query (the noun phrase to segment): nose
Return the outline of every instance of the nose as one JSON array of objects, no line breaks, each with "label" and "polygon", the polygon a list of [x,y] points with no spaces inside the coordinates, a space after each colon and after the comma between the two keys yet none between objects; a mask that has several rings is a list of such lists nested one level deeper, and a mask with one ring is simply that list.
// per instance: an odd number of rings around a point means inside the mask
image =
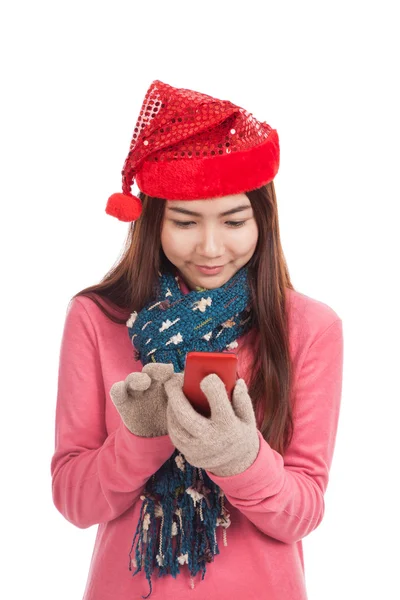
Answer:
[{"label": "nose", "polygon": [[224,243],[220,232],[218,228],[212,227],[205,227],[201,233],[198,242],[196,250],[199,255],[204,257],[211,258],[216,258],[224,254]]}]

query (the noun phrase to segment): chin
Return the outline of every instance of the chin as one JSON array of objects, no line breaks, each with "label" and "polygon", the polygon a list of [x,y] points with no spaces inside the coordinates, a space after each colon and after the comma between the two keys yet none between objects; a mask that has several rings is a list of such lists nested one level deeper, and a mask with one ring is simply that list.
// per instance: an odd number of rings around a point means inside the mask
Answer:
[{"label": "chin", "polygon": [[216,275],[215,277],[206,277],[208,276],[200,277],[194,281],[195,285],[200,287],[204,287],[208,289],[212,289],[220,287],[226,283],[232,276],[228,277],[220,275]]}]

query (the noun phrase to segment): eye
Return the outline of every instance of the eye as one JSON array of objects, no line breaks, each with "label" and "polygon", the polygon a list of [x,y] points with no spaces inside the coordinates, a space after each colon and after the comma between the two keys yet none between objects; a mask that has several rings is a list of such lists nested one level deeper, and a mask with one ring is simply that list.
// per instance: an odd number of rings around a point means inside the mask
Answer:
[{"label": "eye", "polygon": [[195,222],[191,222],[175,221],[174,219],[173,223],[178,227],[182,228],[186,228]]},{"label": "eye", "polygon": [[236,228],[240,227],[244,225],[246,221],[227,221],[226,223],[230,226]]}]

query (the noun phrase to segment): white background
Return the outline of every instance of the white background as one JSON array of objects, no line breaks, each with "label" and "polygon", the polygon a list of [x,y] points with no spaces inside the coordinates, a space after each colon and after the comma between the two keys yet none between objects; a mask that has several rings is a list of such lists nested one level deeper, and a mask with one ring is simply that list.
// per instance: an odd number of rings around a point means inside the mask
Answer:
[{"label": "white background", "polygon": [[344,321],[345,360],[341,415],[322,524],[303,541],[309,600],[380,598],[387,600],[399,598],[399,493],[398,408],[399,314],[398,301],[399,105],[399,22],[395,15],[396,2],[317,1],[175,2],[44,1],[4,3],[0,16],[1,72],[1,195],[2,323],[1,520],[2,557],[1,596],[8,599],[36,598],[66,600],[82,598],[97,527],[81,530],[66,521],[54,507],[51,495],[50,462],[54,448],[54,426],[59,349],[68,301],[79,289],[98,282],[120,256],[129,225],[105,215],[107,196],[121,189],[121,171],[145,92],[154,79],[233,101],[279,130],[282,163],[275,179],[283,247],[295,289],[330,305]]}]

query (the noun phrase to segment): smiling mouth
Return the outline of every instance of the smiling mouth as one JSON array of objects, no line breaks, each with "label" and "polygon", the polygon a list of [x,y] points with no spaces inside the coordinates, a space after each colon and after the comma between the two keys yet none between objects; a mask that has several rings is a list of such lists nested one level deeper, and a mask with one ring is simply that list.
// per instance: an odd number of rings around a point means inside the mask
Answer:
[{"label": "smiling mouth", "polygon": [[224,267],[224,265],[219,266],[215,267],[208,267],[199,265],[195,265],[196,269],[201,273],[206,276],[214,276],[221,273]]}]

